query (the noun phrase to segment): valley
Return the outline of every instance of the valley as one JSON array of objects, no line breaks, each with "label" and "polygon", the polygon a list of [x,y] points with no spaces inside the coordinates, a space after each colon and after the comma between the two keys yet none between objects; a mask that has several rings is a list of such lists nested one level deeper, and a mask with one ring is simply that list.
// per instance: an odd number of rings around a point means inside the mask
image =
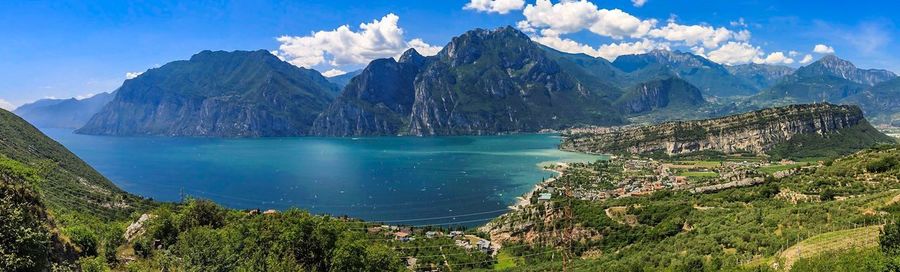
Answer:
[{"label": "valley", "polygon": [[[682,25],[678,16],[643,20],[628,15],[648,1],[633,1],[623,9],[600,9],[590,1],[520,1],[472,1],[457,12],[497,13],[522,10],[521,20],[488,23],[476,20],[442,25],[426,38],[405,37],[395,12],[357,27],[345,24],[304,36],[274,35],[261,25],[297,28],[296,22],[311,19],[330,22],[342,16],[311,16],[314,5],[283,11],[301,18],[266,17],[265,22],[215,25],[229,31],[249,27],[254,31],[229,33],[246,41],[204,36],[205,30],[179,36],[179,42],[157,43],[157,35],[102,30],[84,37],[129,33],[128,40],[157,45],[128,60],[109,61],[119,53],[89,55],[92,69],[130,69],[124,81],[88,79],[84,85],[59,87],[88,71],[41,79],[34,71],[54,73],[75,68],[28,67],[27,86],[41,80],[40,96],[12,92],[18,106],[0,98],[0,271],[755,271],[898,271],[900,264],[900,77],[892,71],[868,66],[891,65],[889,56],[855,52],[816,43],[812,51],[764,51],[749,30],[760,31],[758,19],[740,17],[717,29],[712,24]],[[598,47],[572,39],[593,34],[603,36]],[[275,49],[250,41],[260,36],[280,45]],[[176,26],[158,25],[167,32],[179,32]],[[2,66],[15,78],[19,69]],[[102,91],[68,90],[88,86]],[[418,17],[443,17],[437,12]]]}]

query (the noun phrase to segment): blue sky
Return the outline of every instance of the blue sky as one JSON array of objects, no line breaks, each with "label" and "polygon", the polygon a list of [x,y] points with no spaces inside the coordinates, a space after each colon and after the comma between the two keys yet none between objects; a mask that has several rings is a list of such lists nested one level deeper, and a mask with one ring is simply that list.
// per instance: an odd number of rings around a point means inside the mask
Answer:
[{"label": "blue sky", "polygon": [[[646,0],[641,6],[629,0],[590,1],[586,3],[561,3],[556,0],[476,0],[470,1],[79,1],[0,1],[0,85],[0,107],[9,108],[45,97],[67,98],[114,90],[126,79],[126,73],[138,73],[174,60],[186,59],[200,50],[270,50],[292,63],[334,73],[359,69],[371,58],[392,56],[409,47],[435,52],[453,37],[473,28],[491,28],[512,25],[524,30],[536,40],[565,51],[582,52],[611,59],[618,54],[640,52],[660,47],[694,52],[723,63],[764,62],[798,66],[807,54],[816,59],[823,55],[812,50],[819,43],[839,56],[865,68],[884,68],[900,73],[897,19],[898,4],[863,1],[676,1]],[[361,23],[369,24],[370,32],[360,29]],[[334,31],[344,24],[347,29]]]}]

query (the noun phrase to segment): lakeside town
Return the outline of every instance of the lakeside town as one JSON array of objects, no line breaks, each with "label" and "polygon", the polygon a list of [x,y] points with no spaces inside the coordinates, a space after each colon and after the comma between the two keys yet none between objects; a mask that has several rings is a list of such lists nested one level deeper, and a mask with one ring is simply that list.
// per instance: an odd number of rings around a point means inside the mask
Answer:
[{"label": "lakeside town", "polygon": [[767,176],[781,178],[792,174],[800,169],[816,167],[822,162],[814,161],[798,162],[784,159],[773,163],[757,157],[737,157],[724,160],[659,160],[651,158],[613,156],[609,159],[588,163],[555,163],[545,166],[545,169],[558,173],[557,177],[546,180],[536,185],[534,189],[521,198],[512,208],[518,209],[531,204],[549,201],[555,197],[562,197],[567,193],[563,190],[568,187],[572,198],[591,201],[601,201],[606,199],[648,195],[664,189],[677,190],[687,190],[693,193],[700,193],[758,184],[763,182]]},{"label": "lakeside town", "polygon": [[[738,187],[751,186],[765,182],[767,177],[782,178],[796,173],[802,169],[820,167],[821,161],[802,161],[782,160],[770,162],[760,157],[731,157],[713,160],[684,160],[658,159],[634,156],[612,156],[592,162],[556,162],[543,165],[543,169],[556,173],[554,177],[546,179],[535,185],[533,189],[519,198],[517,202],[510,207],[511,211],[522,211],[534,206],[549,207],[552,201],[564,199],[569,195],[574,199],[589,201],[605,201],[611,199],[644,196],[663,190],[681,190],[693,193],[704,193]],[[441,252],[451,245],[462,251],[458,254],[481,254],[485,257],[496,258],[504,244],[516,241],[501,237],[492,237],[485,227],[472,230],[447,230],[430,227],[417,227],[385,224],[366,227],[366,233],[371,236],[391,240],[398,249],[403,249],[405,244],[434,245]],[[437,267],[447,260],[423,260],[411,252],[405,259],[409,269],[419,271]],[[628,220],[616,215],[622,211],[606,210],[607,216],[614,220]],[[440,253],[435,257],[447,258],[445,254]]]}]

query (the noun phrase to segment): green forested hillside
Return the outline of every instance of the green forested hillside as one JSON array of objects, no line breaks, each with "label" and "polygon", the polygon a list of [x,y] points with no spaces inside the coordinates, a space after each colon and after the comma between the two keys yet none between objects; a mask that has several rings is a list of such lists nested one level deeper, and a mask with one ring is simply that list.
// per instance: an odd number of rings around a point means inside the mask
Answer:
[{"label": "green forested hillside", "polygon": [[140,198],[122,191],[107,179],[65,148],[42,133],[24,120],[6,110],[0,110],[0,154],[34,169],[42,178],[34,184],[34,188],[42,195],[47,205],[52,208],[62,208],[69,210],[91,215],[101,219],[110,219],[121,218],[147,206],[148,202]]}]

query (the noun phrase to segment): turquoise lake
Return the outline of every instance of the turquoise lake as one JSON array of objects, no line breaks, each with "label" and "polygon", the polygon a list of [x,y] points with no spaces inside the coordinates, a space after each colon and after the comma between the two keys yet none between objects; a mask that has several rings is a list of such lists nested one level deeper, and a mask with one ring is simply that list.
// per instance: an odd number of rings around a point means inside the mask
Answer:
[{"label": "turquoise lake", "polygon": [[540,164],[555,161],[585,161],[598,159],[594,156],[557,150],[560,139],[557,135],[537,134],[494,136],[418,137],[326,138],[276,138],[242,139],[142,137],[110,137],[73,134],[70,130],[42,129],[49,136],[64,145],[123,189],[132,193],[162,201],[179,201],[182,194],[210,199],[232,208],[286,209],[295,207],[321,214],[343,215],[387,223],[413,225],[437,224],[444,225],[479,225],[499,215],[521,195],[530,190],[537,182],[554,175],[540,168]]}]

